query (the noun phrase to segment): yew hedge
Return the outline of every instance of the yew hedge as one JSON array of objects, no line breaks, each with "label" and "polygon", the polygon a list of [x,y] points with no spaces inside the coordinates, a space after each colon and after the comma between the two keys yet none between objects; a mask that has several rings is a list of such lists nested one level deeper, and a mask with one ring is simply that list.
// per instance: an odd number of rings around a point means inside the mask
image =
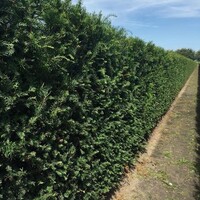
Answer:
[{"label": "yew hedge", "polygon": [[117,185],[123,173],[124,166],[130,164],[146,138],[161,117],[167,110],[175,97],[195,67],[196,63],[182,56],[155,46],[151,43],[146,43],[140,39],[127,36],[124,30],[113,27],[107,18],[101,15],[87,13],[80,3],[73,5],[70,0],[42,0],[1,0],[0,5],[0,199],[52,200],[57,199],[83,200],[104,199],[106,195],[113,187]]}]

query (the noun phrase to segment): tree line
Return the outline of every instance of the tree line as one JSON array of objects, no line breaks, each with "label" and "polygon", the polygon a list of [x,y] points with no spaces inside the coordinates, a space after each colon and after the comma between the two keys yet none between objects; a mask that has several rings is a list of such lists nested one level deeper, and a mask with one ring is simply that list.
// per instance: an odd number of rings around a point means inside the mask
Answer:
[{"label": "tree line", "polygon": [[194,49],[186,48],[180,48],[182,49],[177,49],[176,52],[180,54],[193,60],[200,61],[200,50],[196,51],[192,50]]}]

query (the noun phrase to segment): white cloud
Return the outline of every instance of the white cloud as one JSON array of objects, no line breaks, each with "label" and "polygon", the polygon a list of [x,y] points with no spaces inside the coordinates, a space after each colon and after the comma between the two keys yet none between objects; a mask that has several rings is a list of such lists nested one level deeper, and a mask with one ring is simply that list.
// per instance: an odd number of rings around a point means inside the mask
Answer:
[{"label": "white cloud", "polygon": [[189,6],[182,5],[184,6],[173,6],[166,8],[168,9],[164,9],[161,11],[161,15],[165,16],[163,17],[176,18],[187,18],[200,17],[200,7],[195,7],[197,8]]},{"label": "white cloud", "polygon": [[[82,0],[83,4],[89,12],[94,12],[98,13],[101,12],[105,16],[114,15],[118,17],[111,17],[109,18],[112,22],[113,25],[125,28],[128,32],[129,31],[140,29],[144,29],[148,30],[149,28],[153,29],[157,29],[160,25],[158,26],[159,22],[153,19],[156,18],[200,18],[200,0],[142,0]],[[73,3],[75,3],[79,0],[72,0]]]},{"label": "white cloud", "polygon": [[[144,10],[149,9],[153,9],[153,14],[163,18],[168,17],[184,18],[189,17],[200,17],[200,0],[146,0],[83,0],[83,5],[89,10],[87,11],[94,12],[92,11],[98,12],[103,11],[101,12],[105,15],[114,14],[121,17],[121,16],[132,15],[136,14],[139,12],[144,12]],[[72,0],[72,2],[77,2],[77,0]]]}]

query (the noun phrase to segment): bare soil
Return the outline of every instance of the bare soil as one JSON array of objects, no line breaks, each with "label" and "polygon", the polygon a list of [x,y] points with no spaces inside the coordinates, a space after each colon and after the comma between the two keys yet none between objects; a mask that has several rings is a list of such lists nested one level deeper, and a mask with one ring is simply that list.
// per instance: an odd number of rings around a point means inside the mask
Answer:
[{"label": "bare soil", "polygon": [[200,140],[200,81],[198,68],[196,68],[174,102],[169,110],[158,125],[153,132],[151,137],[146,146],[146,152],[140,155],[134,169],[130,170],[126,175],[125,179],[121,182],[121,186],[111,198],[111,200],[200,200]]}]

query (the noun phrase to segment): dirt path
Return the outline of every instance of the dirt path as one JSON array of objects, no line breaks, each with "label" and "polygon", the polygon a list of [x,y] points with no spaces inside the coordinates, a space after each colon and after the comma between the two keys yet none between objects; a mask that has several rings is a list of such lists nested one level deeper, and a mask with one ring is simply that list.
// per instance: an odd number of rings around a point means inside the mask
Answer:
[{"label": "dirt path", "polygon": [[154,131],[147,146],[147,152],[141,155],[136,165],[135,169],[129,172],[121,184],[120,188],[116,193],[112,200],[200,200],[199,176],[200,174],[200,150],[199,146],[200,142],[199,136],[200,130],[200,111],[200,99],[200,82],[198,79],[198,68],[193,73],[168,112],[158,126]]}]

